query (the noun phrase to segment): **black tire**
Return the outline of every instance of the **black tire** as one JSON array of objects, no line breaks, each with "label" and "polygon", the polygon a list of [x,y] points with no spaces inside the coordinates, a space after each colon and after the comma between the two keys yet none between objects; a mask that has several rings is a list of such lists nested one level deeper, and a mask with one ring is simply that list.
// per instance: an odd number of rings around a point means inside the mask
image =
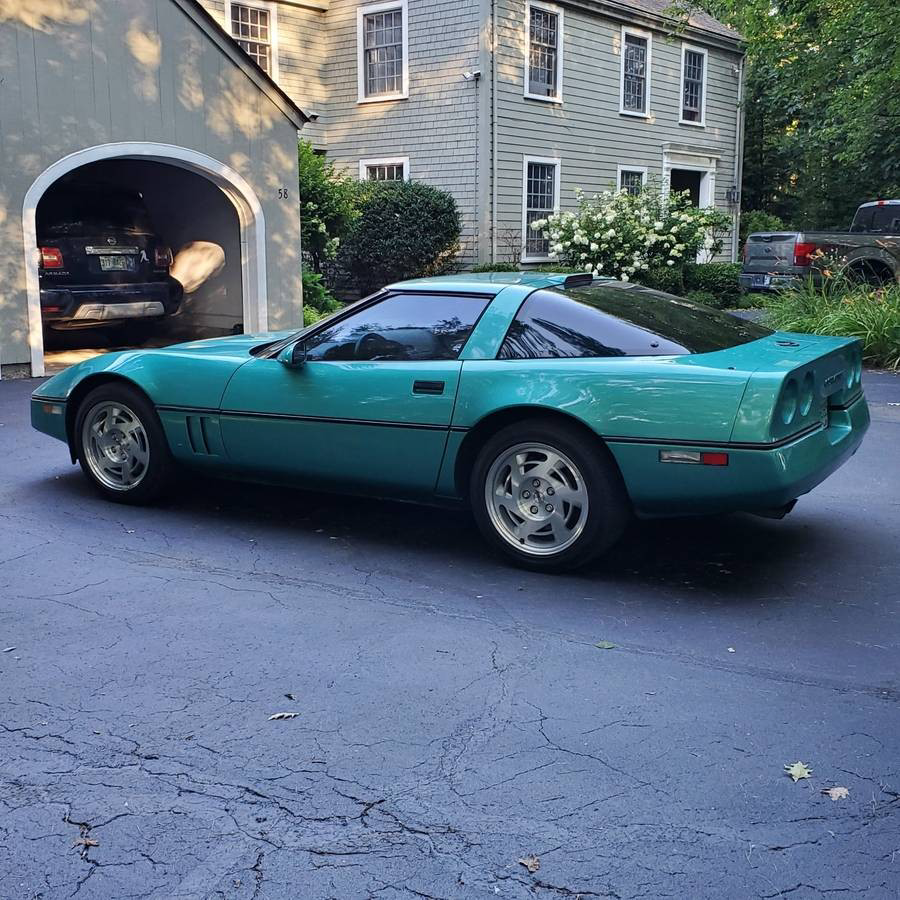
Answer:
[{"label": "black tire", "polygon": [[[158,416],[152,405],[142,393],[124,383],[107,383],[96,388],[85,396],[77,410],[72,438],[76,455],[83,471],[88,480],[101,496],[113,502],[135,505],[149,504],[163,498],[174,482],[176,471],[176,466]],[[89,462],[90,451],[86,451],[84,444],[85,423],[100,406],[109,403],[120,404],[135,416],[143,430],[148,458],[146,465],[142,467],[140,477],[133,486],[116,489],[105,484]]]},{"label": "black tire", "polygon": [[[572,570],[584,566],[614,545],[621,535],[631,515],[631,505],[619,471],[600,439],[585,433],[576,426],[553,420],[534,418],[505,427],[486,441],[476,456],[469,483],[470,503],[477,523],[484,537],[494,548],[525,568],[545,572]],[[496,463],[498,474],[503,472],[501,461],[515,446],[532,444],[550,448],[570,460],[583,482],[583,491],[587,494],[586,517],[580,527],[580,533],[558,551],[550,549],[520,549],[522,538],[515,546],[503,524],[503,517],[492,512],[487,496],[486,481],[498,477],[491,472]],[[554,498],[538,495],[537,503],[554,502]]]}]

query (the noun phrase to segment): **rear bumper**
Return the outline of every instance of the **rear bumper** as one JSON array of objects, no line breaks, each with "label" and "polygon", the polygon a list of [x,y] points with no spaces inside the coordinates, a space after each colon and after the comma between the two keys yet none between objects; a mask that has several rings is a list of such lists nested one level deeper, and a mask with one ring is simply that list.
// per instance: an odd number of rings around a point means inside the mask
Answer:
[{"label": "rear bumper", "polygon": [[181,294],[173,280],[108,286],[96,285],[42,288],[40,294],[43,319],[49,325],[59,327],[86,327],[102,325],[115,320],[173,315],[179,309]]},{"label": "rear bumper", "polygon": [[803,276],[794,274],[741,273],[739,277],[739,284],[741,291],[749,293],[755,292],[770,293],[799,285],[804,281]]},{"label": "rear bumper", "polygon": [[[619,465],[637,513],[648,516],[701,514],[772,509],[780,507],[815,488],[856,452],[869,425],[869,411],[863,395],[845,408],[831,408],[827,425],[773,449],[753,448],[725,444],[714,449],[728,454],[728,466],[681,465],[659,462],[659,451],[673,449],[669,444],[631,444],[610,442],[609,446]],[[683,449],[707,450],[711,448],[683,444]]]}]

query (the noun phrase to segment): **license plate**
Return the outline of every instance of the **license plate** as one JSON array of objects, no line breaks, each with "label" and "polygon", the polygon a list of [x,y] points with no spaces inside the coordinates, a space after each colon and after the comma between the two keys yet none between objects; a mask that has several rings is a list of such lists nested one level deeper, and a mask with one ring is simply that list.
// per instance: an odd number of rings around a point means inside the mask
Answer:
[{"label": "license plate", "polygon": [[766,287],[770,285],[771,279],[769,275],[753,275],[752,278],[752,287]]},{"label": "license plate", "polygon": [[135,271],[135,258],[131,256],[115,255],[100,255],[99,259],[101,271]]}]

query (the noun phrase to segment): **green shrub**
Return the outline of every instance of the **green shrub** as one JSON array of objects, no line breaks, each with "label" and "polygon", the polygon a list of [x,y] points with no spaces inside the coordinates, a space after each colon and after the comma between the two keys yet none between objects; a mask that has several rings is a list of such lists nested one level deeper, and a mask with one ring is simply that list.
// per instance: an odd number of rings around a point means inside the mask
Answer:
[{"label": "green shrub", "polygon": [[741,297],[738,277],[742,268],[739,263],[686,263],[683,270],[684,287],[686,292],[704,292],[714,295],[717,299],[716,306],[720,308],[733,308],[739,306]]},{"label": "green shrub", "polygon": [[858,338],[863,342],[863,359],[869,366],[900,369],[900,284],[884,288],[852,284],[844,280],[826,279],[823,285],[817,286],[809,280],[799,287],[774,293],[766,298],[767,323],[777,330]]},{"label": "green shrub", "polygon": [[748,234],[756,232],[766,232],[783,230],[787,227],[783,220],[777,216],[760,210],[747,210],[741,212],[739,227],[739,239],[742,246],[746,241]]},{"label": "green shrub", "polygon": [[589,198],[576,188],[577,210],[553,213],[547,218],[534,221],[531,228],[542,233],[549,241],[551,251],[566,265],[598,276],[619,278],[624,281],[639,280],[644,273],[655,266],[677,268],[687,259],[693,259],[702,248],[716,254],[721,248],[721,237],[731,221],[723,211],[693,205],[687,192],[662,193],[651,185],[637,194],[620,191],[604,191]]},{"label": "green shrub", "polygon": [[321,272],[326,261],[333,259],[341,240],[356,216],[356,182],[337,174],[331,164],[326,162],[323,156],[315,152],[309,142],[300,140],[298,148],[299,172],[298,194],[300,207],[303,254],[314,272]]},{"label": "green shrub", "polygon": [[323,315],[338,310],[341,305],[339,301],[335,299],[325,286],[321,275],[304,269],[302,274],[303,296],[304,307],[314,309]]},{"label": "green shrub", "polygon": [[681,267],[652,266],[647,270],[640,273],[635,280],[647,287],[675,295],[684,295],[685,289]]},{"label": "green shrub", "polygon": [[361,182],[358,187],[359,213],[342,244],[338,256],[339,265],[364,294],[388,283],[408,278],[440,274],[449,270],[459,249],[460,219],[455,200],[449,193],[420,182],[406,181],[402,182]]}]

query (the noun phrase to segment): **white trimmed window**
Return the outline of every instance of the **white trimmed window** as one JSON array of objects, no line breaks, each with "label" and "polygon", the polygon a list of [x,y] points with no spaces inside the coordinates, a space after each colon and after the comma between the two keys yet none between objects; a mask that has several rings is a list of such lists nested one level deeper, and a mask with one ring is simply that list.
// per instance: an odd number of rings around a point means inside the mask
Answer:
[{"label": "white trimmed window", "polygon": [[256,64],[274,79],[278,73],[277,52],[277,15],[274,4],[260,0],[250,0],[250,2],[236,2],[230,0],[226,4],[226,13],[230,35]]},{"label": "white trimmed window", "polygon": [[362,159],[359,163],[359,180],[380,181],[404,181],[409,179],[409,157],[391,157],[390,158]]},{"label": "white trimmed window", "polygon": [[563,50],[563,10],[553,5],[530,0],[526,3],[525,36],[526,55],[524,95],[529,98],[552,102],[562,102]]},{"label": "white trimmed window", "polygon": [[358,91],[358,102],[372,102],[408,98],[408,50],[407,7],[406,0],[399,2],[377,3],[359,7],[357,11]]},{"label": "white trimmed window", "polygon": [[525,156],[523,160],[523,216],[522,221],[523,237],[522,262],[547,260],[550,256],[549,241],[541,231],[532,229],[531,225],[534,221],[545,218],[559,210],[560,176],[560,159]]},{"label": "white trimmed window", "polygon": [[640,31],[623,26],[621,35],[620,113],[629,115],[647,117],[650,110],[650,88],[652,37],[649,32]]},{"label": "white trimmed window", "polygon": [[682,44],[681,84],[681,102],[680,123],[698,126],[704,126],[705,120],[707,51],[703,48]]},{"label": "white trimmed window", "polygon": [[640,194],[646,184],[647,176],[647,168],[638,166],[627,166],[619,165],[617,168],[617,188],[630,194],[635,195]]}]

